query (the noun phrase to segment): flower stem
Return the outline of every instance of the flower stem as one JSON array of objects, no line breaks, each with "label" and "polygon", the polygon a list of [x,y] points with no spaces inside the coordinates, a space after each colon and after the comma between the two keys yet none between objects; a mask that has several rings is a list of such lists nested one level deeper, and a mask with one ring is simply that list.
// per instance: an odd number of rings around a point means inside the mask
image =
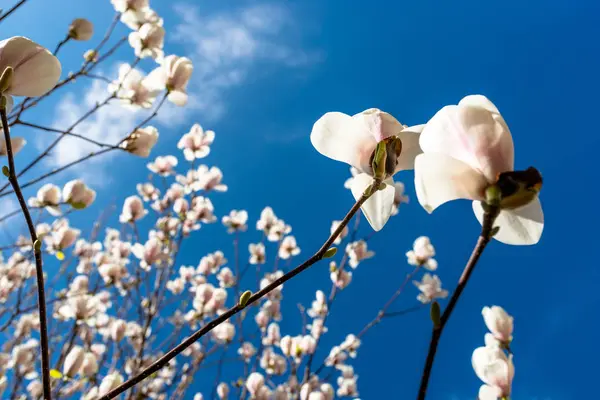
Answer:
[{"label": "flower stem", "polygon": [[[369,187],[348,212],[338,227],[329,237],[317,252],[306,261],[252,295],[244,307],[238,303],[216,318],[209,322],[184,340],[137,375],[131,378],[115,388],[97,400],[107,400],[112,399],[127,390],[131,388],[168,364],[174,358],[192,344],[215,328],[247,307],[259,300],[273,290],[307,269],[314,264],[322,259],[325,253],[330,247],[338,236],[364,203],[377,189],[373,190]],[[379,182],[375,180],[372,186],[376,188],[379,186]]]},{"label": "flower stem", "polygon": [[426,396],[429,380],[439,342],[443,331],[450,317],[478,262],[484,250],[492,237],[493,224],[500,210],[498,207],[489,206],[485,214],[482,226],[482,230],[472,253],[468,261],[458,282],[458,284],[441,317],[439,326],[433,328],[432,335],[419,389],[417,400],[424,400]]},{"label": "flower stem", "polygon": [[10,137],[7,115],[5,107],[0,106],[0,115],[6,143],[7,156],[9,165],[9,174],[8,178],[20,205],[28,227],[34,250],[36,269],[37,286],[38,296],[38,306],[40,325],[40,340],[41,350],[42,372],[43,394],[45,400],[51,400],[50,368],[48,338],[48,332],[46,312],[44,281],[44,275],[42,263],[41,246],[39,246],[35,227],[19,185],[15,170],[14,159]]}]

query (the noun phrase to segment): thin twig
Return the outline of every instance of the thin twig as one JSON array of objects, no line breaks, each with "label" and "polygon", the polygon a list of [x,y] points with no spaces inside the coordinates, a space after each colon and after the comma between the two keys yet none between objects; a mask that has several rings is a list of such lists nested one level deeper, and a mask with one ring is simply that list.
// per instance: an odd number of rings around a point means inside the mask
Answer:
[{"label": "thin twig", "polygon": [[458,282],[458,284],[442,315],[438,327],[434,326],[427,356],[422,376],[419,390],[417,400],[424,400],[426,396],[429,380],[440,338],[445,327],[460,297],[468,282],[470,277],[476,266],[484,250],[492,237],[491,233],[493,227],[493,223],[500,210],[496,207],[489,206],[489,210],[485,214],[481,233],[470,257]]},{"label": "thin twig", "polygon": [[366,201],[379,185],[380,181],[374,181],[373,185],[367,189],[346,215],[336,230],[329,237],[317,252],[305,262],[274,281],[250,297],[245,306],[241,306],[239,303],[229,309],[202,327],[154,362],[140,373],[121,384],[98,400],[108,400],[114,398],[125,391],[131,388],[168,364],[174,358],[184,350],[203,336],[211,331],[217,326],[260,299],[276,288],[288,281],[322,259],[325,253],[361,206]]},{"label": "thin twig", "polygon": [[15,11],[22,5],[27,1],[25,0],[21,0],[6,12],[0,15],[0,22],[2,21]]},{"label": "thin twig", "polygon": [[6,142],[6,149],[9,166],[9,181],[19,202],[27,224],[33,245],[35,258],[38,295],[38,306],[40,325],[40,337],[42,368],[42,377],[44,400],[51,400],[50,368],[48,338],[48,331],[46,313],[44,282],[44,275],[42,263],[41,246],[35,244],[38,240],[35,227],[17,179],[12,148],[6,111],[6,107],[0,106],[0,114]]}]

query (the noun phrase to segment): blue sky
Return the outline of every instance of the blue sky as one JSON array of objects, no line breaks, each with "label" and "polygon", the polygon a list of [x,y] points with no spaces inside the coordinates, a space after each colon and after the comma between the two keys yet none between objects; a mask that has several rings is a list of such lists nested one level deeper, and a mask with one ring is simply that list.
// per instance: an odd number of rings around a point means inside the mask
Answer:
[{"label": "blue sky", "polygon": [[[537,167],[545,178],[541,198],[547,220],[541,243],[533,247],[512,247],[493,242],[486,251],[443,336],[433,372],[429,399],[474,399],[480,383],[470,367],[472,349],[482,345],[485,328],[481,316],[481,307],[498,303],[515,317],[515,364],[514,399],[557,400],[593,398],[599,348],[593,342],[600,323],[596,317],[600,299],[596,286],[600,275],[594,253],[598,219],[593,200],[599,195],[593,163],[599,144],[596,119],[600,86],[600,26],[597,22],[600,4],[593,0],[501,1],[374,1],[310,0],[278,2],[239,1],[216,5],[208,1],[175,2],[154,0],[151,4],[165,20],[168,52],[191,56],[197,66],[190,85],[194,100],[186,112],[169,108],[157,124],[162,136],[152,155],[174,153],[177,140],[196,121],[217,134],[208,163],[222,168],[229,191],[212,197],[220,217],[233,208],[248,210],[252,225],[267,204],[292,226],[305,258],[325,240],[332,220],[341,218],[354,201],[342,184],[349,174],[346,166],[318,155],[308,140],[312,124],[326,111],[340,111],[353,114],[371,107],[383,108],[408,125],[423,123],[445,104],[454,104],[467,94],[485,94],[497,105],[513,132],[517,168]],[[467,202],[449,203],[430,216],[417,204],[410,172],[398,176],[407,186],[411,201],[369,244],[378,255],[355,270],[353,282],[336,300],[322,347],[323,353],[369,321],[410,271],[403,256],[418,235],[430,236],[438,252],[439,273],[446,288],[453,289],[480,230]],[[387,320],[367,334],[355,365],[362,399],[415,397],[430,334],[427,311]],[[33,0],[2,25],[2,37],[25,35],[52,49],[73,17],[88,17],[98,25],[97,40],[113,14],[109,1]],[[59,175],[55,184],[80,176],[97,185],[100,194],[95,206],[73,219],[73,224],[84,228],[110,202],[120,203],[148,173],[144,161],[124,154]],[[285,286],[283,330],[295,335],[300,323],[296,307],[297,302],[309,305],[316,289],[330,290],[327,265],[322,262]],[[61,123],[79,113],[84,94],[93,99],[99,89],[81,81],[67,94],[41,107],[36,122]],[[220,226],[212,226],[198,233],[183,251],[181,263],[196,265],[200,257],[221,247],[231,254],[231,240]],[[123,124],[135,125],[135,118],[112,112],[93,120],[85,129],[98,137],[113,137]],[[81,54],[91,46],[78,42],[65,48],[62,59],[65,70],[78,68]],[[41,132],[22,130],[32,150],[48,142]],[[258,28],[243,24],[240,15],[251,8],[264,24]],[[409,287],[394,309],[415,305],[416,289]],[[71,142],[53,158],[63,160],[82,150]],[[260,241],[260,235],[251,229],[241,243]],[[194,383],[203,391],[214,379],[206,376]],[[114,60],[132,60],[129,48]],[[116,66],[109,64],[103,72],[111,73]],[[218,45],[207,50],[207,39]],[[359,235],[370,233],[365,224]]]}]

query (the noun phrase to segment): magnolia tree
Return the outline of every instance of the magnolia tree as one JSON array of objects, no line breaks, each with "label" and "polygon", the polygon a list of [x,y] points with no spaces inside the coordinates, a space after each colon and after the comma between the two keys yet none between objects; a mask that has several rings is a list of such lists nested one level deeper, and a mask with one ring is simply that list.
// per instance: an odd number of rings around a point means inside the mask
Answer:
[{"label": "magnolia tree", "polygon": [[[201,163],[210,153],[215,133],[195,124],[178,141],[179,155],[152,155],[150,180],[131,187],[131,195],[122,200],[119,226],[107,227],[100,219],[89,235],[70,225],[69,214],[82,213],[94,202],[97,193],[82,180],[73,180],[60,187],[52,183],[54,175],[99,155],[118,151],[149,158],[160,133],[151,124],[165,102],[186,106],[186,88],[194,67],[189,59],[165,52],[163,20],[150,8],[147,0],[111,0],[117,15],[98,44],[84,54],[81,69],[65,74],[58,59],[60,50],[72,41],[95,40],[93,25],[86,19],[75,19],[53,53],[23,36],[7,38],[0,42],[0,111],[3,137],[0,146],[7,183],[0,188],[0,196],[15,196],[21,209],[5,210],[1,220],[25,218],[28,233],[2,247],[5,256],[0,265],[0,319],[3,344],[0,355],[0,392],[5,399],[75,398],[105,400],[120,397],[130,399],[232,398],[325,400],[360,396],[353,365],[365,333],[383,319],[428,307],[433,331],[417,398],[425,399],[437,348],[445,327],[487,243],[494,239],[511,246],[537,244],[544,224],[538,195],[543,180],[535,167],[515,171],[513,142],[508,126],[493,103],[482,95],[472,95],[440,110],[425,124],[408,127],[380,109],[369,109],[352,116],[337,112],[325,113],[307,134],[317,152],[351,166],[352,175],[344,184],[357,201],[341,220],[333,220],[330,235],[318,250],[305,260],[291,228],[267,206],[255,222],[243,209],[216,216],[213,193],[228,191],[219,168]],[[435,248],[427,237],[418,237],[406,255],[412,271],[360,332],[350,332],[320,358],[316,355],[335,297],[350,285],[357,266],[376,255],[366,245],[373,235],[356,237],[362,214],[374,232],[381,230],[407,199],[403,184],[392,180],[397,171],[413,169],[418,202],[429,212],[454,199],[469,199],[483,229],[463,273],[445,305],[438,303],[449,296],[436,274]],[[490,332],[472,355],[473,370],[483,383],[478,393],[480,400],[509,399],[514,371],[511,348],[513,320],[500,306],[484,307],[482,317]],[[68,85],[83,78],[106,81],[107,96],[68,127],[52,127],[36,124],[32,110]],[[282,332],[280,326],[284,283],[326,258],[332,286],[316,289],[313,303],[300,306],[303,323],[300,331]],[[131,110],[148,109],[147,116],[138,126],[124,127],[119,143],[100,143],[77,132],[78,126],[104,106],[117,101]],[[184,241],[192,241],[200,227],[231,235],[233,253],[207,252],[194,265],[182,265],[177,259]],[[98,150],[33,178],[29,172],[66,137],[93,143]],[[58,134],[54,141],[18,171],[14,164],[26,140],[11,133],[22,125]],[[95,74],[99,65],[128,43],[133,50],[132,62],[121,66],[115,79]],[[421,305],[402,311],[389,310],[405,290]],[[215,383],[204,388],[191,382],[208,367],[217,368]],[[119,21],[132,30],[125,38],[111,40]],[[234,381],[220,378],[223,365],[239,376]],[[20,1],[0,15],[1,22],[26,2]],[[153,221],[147,233],[137,228],[141,219]],[[142,61],[150,67],[147,75],[136,67]],[[247,249],[240,246],[240,237],[251,243]],[[291,261],[299,265],[284,272]]]}]

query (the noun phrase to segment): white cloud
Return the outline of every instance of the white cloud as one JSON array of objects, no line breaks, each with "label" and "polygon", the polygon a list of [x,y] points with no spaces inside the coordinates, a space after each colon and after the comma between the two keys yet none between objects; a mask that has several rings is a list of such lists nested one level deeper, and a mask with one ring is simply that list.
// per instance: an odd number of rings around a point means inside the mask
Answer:
[{"label": "white cloud", "polygon": [[224,94],[249,79],[259,63],[289,67],[302,67],[318,62],[321,58],[320,52],[303,50],[298,44],[294,44],[301,31],[295,26],[289,10],[278,4],[264,4],[201,15],[197,7],[181,4],[174,7],[182,22],[176,26],[172,38],[191,50],[190,56],[194,65],[191,87],[195,97],[195,107],[205,112],[205,117],[210,119],[220,116],[225,111]]}]

